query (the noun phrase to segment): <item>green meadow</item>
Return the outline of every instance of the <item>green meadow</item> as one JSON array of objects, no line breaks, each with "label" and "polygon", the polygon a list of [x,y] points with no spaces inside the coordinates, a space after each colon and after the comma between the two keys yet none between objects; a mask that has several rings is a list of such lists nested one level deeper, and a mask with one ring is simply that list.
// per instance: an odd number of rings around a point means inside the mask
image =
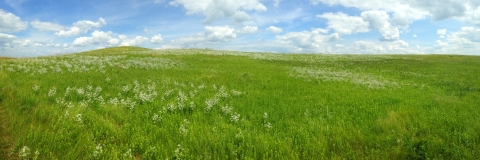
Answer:
[{"label": "green meadow", "polygon": [[480,159],[480,56],[443,55],[351,55],[258,53],[196,49],[153,50],[135,47],[118,47],[73,54],[32,58],[0,58],[0,159],[222,159]]}]

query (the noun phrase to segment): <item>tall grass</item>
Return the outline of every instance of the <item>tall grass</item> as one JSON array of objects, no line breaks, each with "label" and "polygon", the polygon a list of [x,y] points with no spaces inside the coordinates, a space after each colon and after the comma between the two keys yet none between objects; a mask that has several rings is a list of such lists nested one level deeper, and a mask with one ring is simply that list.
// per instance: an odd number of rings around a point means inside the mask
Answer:
[{"label": "tall grass", "polygon": [[428,159],[480,159],[480,85],[480,57],[437,55],[318,55],[312,54],[300,55],[204,50],[153,50],[131,47],[120,47],[61,56],[0,60],[0,121],[4,130],[0,131],[2,150],[0,159]]}]

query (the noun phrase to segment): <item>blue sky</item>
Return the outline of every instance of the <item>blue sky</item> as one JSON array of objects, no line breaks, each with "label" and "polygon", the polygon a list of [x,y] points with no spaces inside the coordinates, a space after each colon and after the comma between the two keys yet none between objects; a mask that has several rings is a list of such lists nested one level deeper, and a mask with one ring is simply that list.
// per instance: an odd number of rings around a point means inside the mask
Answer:
[{"label": "blue sky", "polygon": [[0,56],[21,57],[71,53],[100,48],[119,46],[139,46],[155,49],[178,48],[208,48],[226,50],[253,51],[288,53],[324,53],[409,54],[461,54],[478,55],[480,50],[480,1],[476,0],[342,0],[146,0],[142,1],[130,0],[84,0],[80,1],[38,0],[2,0],[0,4]]}]

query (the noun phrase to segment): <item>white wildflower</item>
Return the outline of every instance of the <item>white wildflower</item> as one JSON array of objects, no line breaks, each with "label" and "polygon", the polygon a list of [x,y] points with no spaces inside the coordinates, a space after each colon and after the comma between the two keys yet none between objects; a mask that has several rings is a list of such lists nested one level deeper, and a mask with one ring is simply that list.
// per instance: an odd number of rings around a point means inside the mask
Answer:
[{"label": "white wildflower", "polygon": [[33,159],[35,160],[39,158],[38,157],[40,153],[37,149],[34,153],[35,155]]},{"label": "white wildflower", "polygon": [[268,118],[268,115],[265,111],[263,117],[265,120]]},{"label": "white wildflower", "polygon": [[82,87],[77,89],[76,90],[79,95],[83,95],[85,93],[83,88]]},{"label": "white wildflower", "polygon": [[198,86],[198,89],[202,89],[206,87],[205,86],[203,83],[202,85]]},{"label": "white wildflower", "polygon": [[131,88],[127,85],[125,85],[124,87],[123,85],[122,91],[125,93],[127,93],[130,89]]},{"label": "white wildflower", "polygon": [[218,97],[215,97],[211,99],[208,99],[205,101],[206,105],[205,112],[209,112],[212,108],[214,106],[218,103],[219,100]]},{"label": "white wildflower", "polygon": [[111,80],[108,76],[106,79],[107,82],[110,82]]},{"label": "white wildflower", "polygon": [[94,152],[93,151],[93,156],[96,158],[100,156],[103,152],[103,149],[101,145],[99,144],[97,144],[97,145]]},{"label": "white wildflower", "polygon": [[169,103],[167,109],[169,110],[167,111],[173,112],[177,109],[176,108],[174,104],[173,103]]},{"label": "white wildflower", "polygon": [[229,95],[226,90],[224,86],[221,86],[218,93],[217,92],[216,96],[224,98],[228,98],[229,96]]},{"label": "white wildflower", "polygon": [[39,87],[36,83],[32,88],[34,91],[39,91],[37,90],[41,87],[40,86]]},{"label": "white wildflower", "polygon": [[157,114],[154,114],[154,116],[152,118],[154,124],[160,122],[161,121],[161,117]]},{"label": "white wildflower", "polygon": [[231,93],[235,96],[239,96],[243,94],[243,92],[235,90],[232,90]]},{"label": "white wildflower", "polygon": [[268,130],[272,128],[272,126],[270,122],[266,122],[264,125],[264,127]]},{"label": "white wildflower", "polygon": [[133,157],[131,149],[128,149],[127,152],[124,153],[123,156],[128,159],[132,159]]},{"label": "white wildflower", "polygon": [[188,100],[187,94],[186,96],[182,91],[179,91],[177,98],[176,96],[177,101],[183,102],[187,100]]},{"label": "white wildflower", "polygon": [[181,134],[186,135],[187,135],[188,131],[187,127],[186,129],[186,124],[187,124],[190,122],[186,119],[184,119],[184,121],[181,125],[179,129]]},{"label": "white wildflower", "polygon": [[241,130],[235,135],[235,138],[240,139],[244,137],[244,136]]},{"label": "white wildflower", "polygon": [[51,97],[55,95],[56,93],[56,88],[54,87],[51,89],[50,90],[48,93],[48,96]]},{"label": "white wildflower", "polygon": [[79,106],[82,107],[88,107],[88,101],[84,100],[83,99],[80,103],[79,101]]},{"label": "white wildflower", "polygon": [[119,104],[119,99],[118,101],[117,97],[115,97],[108,100],[109,105],[110,104],[116,106]]},{"label": "white wildflower", "polygon": [[239,114],[235,112],[235,114],[234,112],[231,116],[231,121],[234,123],[238,123],[238,122],[240,118],[240,114]]},{"label": "white wildflower", "polygon": [[64,96],[65,97],[66,97],[71,93],[69,92],[73,89],[69,86],[67,86]]},{"label": "white wildflower", "polygon": [[221,108],[223,114],[226,115],[231,113],[232,112],[232,108],[228,106],[228,103],[227,105]]},{"label": "white wildflower", "polygon": [[177,146],[177,147],[174,152],[174,159],[180,159],[178,160],[183,159],[181,158],[185,155],[184,154],[183,152],[185,151],[184,147],[183,149],[179,143]]},{"label": "white wildflower", "polygon": [[178,110],[182,111],[183,109],[184,111],[185,105],[183,102],[178,102],[177,104],[178,108]]},{"label": "white wildflower", "polygon": [[190,105],[189,106],[192,111],[195,107],[195,105],[194,101],[190,101]]},{"label": "white wildflower", "polygon": [[24,159],[28,159],[27,158],[30,153],[30,149],[26,146],[24,146],[19,152],[19,156]]},{"label": "white wildflower", "polygon": [[82,123],[83,122],[82,118],[82,114],[78,114],[74,116],[74,120],[77,122]]}]

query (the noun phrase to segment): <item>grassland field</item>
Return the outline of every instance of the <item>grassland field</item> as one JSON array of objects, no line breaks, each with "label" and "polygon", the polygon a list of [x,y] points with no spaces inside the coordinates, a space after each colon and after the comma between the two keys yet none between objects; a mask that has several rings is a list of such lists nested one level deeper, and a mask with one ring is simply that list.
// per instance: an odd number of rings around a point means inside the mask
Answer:
[{"label": "grassland field", "polygon": [[480,159],[480,57],[455,55],[349,55],[256,53],[202,49],[187,49],[153,50],[136,47],[116,47],[73,54],[31,58],[0,58],[0,159],[243,159]]}]

